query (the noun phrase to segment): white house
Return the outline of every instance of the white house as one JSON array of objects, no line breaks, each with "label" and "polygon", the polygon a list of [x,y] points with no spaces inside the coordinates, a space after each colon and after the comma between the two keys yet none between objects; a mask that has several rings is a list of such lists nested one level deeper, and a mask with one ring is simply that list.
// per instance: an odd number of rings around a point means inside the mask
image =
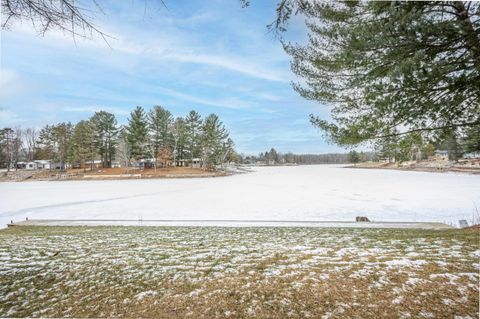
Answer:
[{"label": "white house", "polygon": [[114,168],[118,168],[122,167],[121,162],[119,161],[112,161],[111,163],[111,167]]},{"label": "white house", "polygon": [[463,154],[463,158],[468,159],[480,159],[480,151],[476,151],[478,152],[472,152]]},{"label": "white house", "polygon": [[37,164],[37,168],[35,169],[50,169],[51,165],[51,161],[49,160],[37,160],[33,161]]},{"label": "white house", "polygon": [[27,162],[25,165],[25,169],[28,170],[37,170],[38,168],[38,164],[34,161],[30,161],[32,162]]},{"label": "white house", "polygon": [[436,158],[447,159],[449,158],[449,151],[445,150],[436,150],[434,153],[434,155]]},{"label": "white house", "polygon": [[196,168],[201,168],[201,159],[199,158],[193,158],[192,160],[191,167]]}]

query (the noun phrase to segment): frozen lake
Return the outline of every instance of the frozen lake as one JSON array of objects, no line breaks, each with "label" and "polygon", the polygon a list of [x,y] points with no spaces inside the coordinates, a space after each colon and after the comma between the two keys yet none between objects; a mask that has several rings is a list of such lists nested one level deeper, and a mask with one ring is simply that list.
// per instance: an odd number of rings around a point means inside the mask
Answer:
[{"label": "frozen lake", "polygon": [[431,221],[455,223],[460,219],[471,220],[480,210],[480,176],[475,175],[413,172],[388,170],[347,169],[337,166],[319,166],[271,167],[256,168],[253,173],[217,178],[95,181],[0,183],[0,228],[11,220],[20,221],[28,217],[32,219],[149,219],[176,220],[247,220],[280,221],[353,221],[356,216],[367,216],[374,221]]}]

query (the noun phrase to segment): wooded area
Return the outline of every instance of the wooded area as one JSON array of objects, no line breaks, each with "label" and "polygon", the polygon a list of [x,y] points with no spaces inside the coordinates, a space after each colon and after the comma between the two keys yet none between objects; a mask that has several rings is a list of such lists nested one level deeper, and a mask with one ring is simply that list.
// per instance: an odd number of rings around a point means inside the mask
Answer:
[{"label": "wooded area", "polygon": [[140,105],[131,112],[127,125],[118,125],[114,114],[104,111],[97,112],[87,120],[83,120],[74,125],[69,122],[47,125],[38,131],[34,128],[3,128],[0,132],[0,167],[15,168],[19,161],[48,160],[57,163],[60,169],[66,169],[67,163],[71,166],[81,166],[86,170],[90,163],[92,169],[95,160],[100,159],[103,168],[110,168],[115,159],[121,166],[128,167],[141,160],[147,161],[155,168],[159,166],[175,166],[181,161],[183,166],[191,165],[195,158],[205,169],[214,169],[224,162],[233,160],[236,155],[233,141],[229,136],[229,132],[216,114],[211,114],[203,119],[200,114],[192,110],[185,118],[181,117],[174,118],[168,110],[160,106],[154,106],[148,113]]}]

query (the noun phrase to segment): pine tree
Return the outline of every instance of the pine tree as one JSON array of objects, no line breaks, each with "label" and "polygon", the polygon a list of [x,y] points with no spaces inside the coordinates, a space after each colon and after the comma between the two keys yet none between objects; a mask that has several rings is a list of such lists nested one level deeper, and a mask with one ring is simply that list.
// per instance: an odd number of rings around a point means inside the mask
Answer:
[{"label": "pine tree", "polygon": [[[63,122],[56,125],[47,125],[41,129],[39,134],[37,155],[39,159],[51,160],[55,163],[60,164],[60,169],[65,170],[70,148],[73,131],[73,125],[69,122]],[[50,169],[54,168],[51,164]]]},{"label": "pine tree", "polygon": [[64,123],[60,123],[54,126],[52,134],[54,146],[54,161],[59,162],[61,170],[65,170],[67,161],[68,153],[70,148],[72,135],[73,131],[73,126],[70,122]]},{"label": "pine tree", "polygon": [[173,152],[172,141],[172,136],[170,131],[173,120],[172,114],[167,110],[160,106],[155,106],[148,114],[148,123],[150,131],[150,137],[149,135],[151,150],[156,163],[158,157],[161,152]]},{"label": "pine tree", "polygon": [[216,114],[209,114],[205,119],[202,126],[202,135],[201,139],[202,145],[202,149],[203,165],[209,169],[213,169],[222,162],[222,149],[224,145],[228,138],[228,132]]},{"label": "pine tree", "polygon": [[201,153],[201,143],[200,138],[202,126],[202,121],[201,116],[194,110],[190,111],[185,120],[186,135],[186,139],[185,152],[191,166],[191,164],[194,158],[200,157]]},{"label": "pine tree", "polygon": [[37,157],[37,159],[45,160],[49,160],[53,159],[54,155],[53,134],[53,125],[47,125],[41,129],[39,133],[39,136],[37,141],[37,145],[38,149],[36,153]]},{"label": "pine tree", "polygon": [[127,139],[130,151],[131,157],[138,160],[144,158],[148,153],[148,125],[145,111],[141,106],[137,106],[135,110],[131,112],[129,122],[126,128]]},{"label": "pine tree", "polygon": [[462,156],[462,149],[460,143],[459,135],[457,129],[446,129],[441,132],[437,139],[437,149],[444,150],[448,151],[448,156],[449,160],[456,161]]},{"label": "pine tree", "polygon": [[102,167],[110,167],[115,155],[115,149],[118,132],[117,121],[114,114],[104,111],[100,111],[95,113],[93,117],[90,120],[95,129],[95,144],[98,152],[102,159]]},{"label": "pine tree", "polygon": [[377,155],[378,153],[379,158],[384,160],[388,160],[389,163],[394,162],[396,161],[398,156],[399,148],[398,144],[400,139],[396,136],[390,136],[380,139],[378,139],[375,143],[375,147]]},{"label": "pine tree", "polygon": [[267,164],[269,164],[268,162],[271,161],[273,161],[273,165],[274,164],[279,162],[279,156],[277,152],[274,148],[271,148],[270,151],[266,152],[265,151],[267,162]]},{"label": "pine tree", "polygon": [[353,150],[349,152],[349,161],[355,165],[360,161],[360,157],[358,153],[354,150]]},{"label": "pine tree", "polygon": [[77,162],[81,162],[85,173],[86,169],[86,163],[87,159],[90,160],[92,165],[95,155],[95,142],[94,127],[90,121],[79,121],[73,130],[70,148],[69,151],[69,161],[72,163]]},{"label": "pine tree", "polygon": [[473,126],[465,130],[464,135],[462,139],[462,145],[465,152],[480,152],[480,125],[476,125],[478,126]]},{"label": "pine tree", "polygon": [[311,122],[323,130],[332,141],[341,145],[354,145],[376,137],[404,134],[421,131],[430,133],[449,128],[480,125],[480,21],[477,17],[480,3],[459,1],[315,1],[282,0],[277,11],[279,15],[274,27],[281,30],[294,12],[306,15],[309,38],[307,45],[285,44],[285,49],[293,58],[292,69],[303,81],[294,85],[294,89],[308,99],[332,106],[332,122],[312,115]]}]

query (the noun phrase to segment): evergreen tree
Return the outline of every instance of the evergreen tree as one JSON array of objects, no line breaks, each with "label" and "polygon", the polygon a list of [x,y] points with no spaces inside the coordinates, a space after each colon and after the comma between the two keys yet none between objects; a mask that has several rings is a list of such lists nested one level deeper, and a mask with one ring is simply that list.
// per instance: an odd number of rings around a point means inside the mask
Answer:
[{"label": "evergreen tree", "polygon": [[200,138],[202,126],[202,122],[201,117],[197,112],[192,110],[190,111],[185,120],[186,137],[185,152],[191,165],[194,158],[200,157],[201,153],[201,143]]},{"label": "evergreen tree", "polygon": [[86,169],[86,161],[90,159],[92,166],[96,151],[95,146],[95,136],[94,127],[90,121],[83,120],[78,123],[73,130],[70,148],[69,151],[69,160],[71,163],[78,162],[82,163],[85,173]]},{"label": "evergreen tree", "polygon": [[53,127],[51,138],[53,139],[54,150],[54,154],[53,161],[60,163],[60,169],[62,170],[66,169],[66,166],[68,154],[70,148],[72,135],[73,131],[73,126],[70,122],[64,123],[60,123],[54,126]]},{"label": "evergreen tree", "polygon": [[172,114],[167,110],[160,106],[154,106],[154,108],[149,112],[148,117],[148,121],[150,132],[150,143],[152,151],[152,154],[156,161],[162,151],[167,152],[173,151],[172,142],[172,136],[170,130],[173,120]]},{"label": "evergreen tree", "polygon": [[41,129],[39,133],[39,136],[37,141],[37,145],[38,149],[36,153],[36,158],[43,160],[49,160],[53,159],[54,155],[53,135],[53,131],[54,125],[47,125]]},{"label": "evergreen tree", "polygon": [[413,161],[415,158],[418,162],[422,156],[421,156],[423,148],[423,139],[421,134],[417,133],[413,133],[401,136],[397,141],[397,147],[396,162],[401,163],[407,161]]},{"label": "evergreen tree", "polygon": [[222,162],[222,152],[224,144],[228,138],[228,132],[216,114],[209,114],[205,119],[202,126],[202,138],[201,136],[202,149],[203,165],[209,169],[213,169]]},{"label": "evergreen tree", "polygon": [[332,141],[341,145],[352,145],[374,138],[420,131],[435,132],[448,128],[476,125],[480,124],[480,20],[478,14],[480,3],[459,1],[452,2],[442,1],[313,1],[281,0],[278,9],[278,20],[272,25],[281,31],[294,11],[306,15],[310,41],[305,45],[285,44],[285,50],[293,57],[292,70],[304,80],[293,87],[305,98],[332,105],[333,123],[312,115],[311,122],[323,130]]},{"label": "evergreen tree", "polygon": [[135,110],[131,112],[129,122],[126,128],[128,145],[130,152],[131,157],[138,160],[144,158],[148,153],[148,125],[145,111],[141,106],[137,106]]},{"label": "evergreen tree", "polygon": [[[267,152],[265,152],[267,161],[273,161],[274,163],[274,164],[279,162],[279,155],[275,149],[273,148],[271,148],[271,150]],[[268,162],[267,164],[269,164]]]},{"label": "evergreen tree", "polygon": [[412,159],[414,153],[413,150],[412,142],[410,139],[406,138],[401,138],[397,146],[397,150],[396,157],[395,159],[398,164],[408,161]]},{"label": "evergreen tree", "polygon": [[478,126],[473,126],[465,130],[464,135],[462,139],[462,145],[465,152],[480,152],[480,125],[476,125]]},{"label": "evergreen tree", "polygon": [[360,161],[360,157],[358,153],[354,150],[353,150],[349,152],[349,161],[354,164],[354,165]]},{"label": "evergreen tree", "polygon": [[461,158],[463,151],[462,153],[461,147],[459,142],[459,138],[457,130],[450,130],[446,132],[446,137],[443,143],[443,149],[448,150],[448,156],[450,160],[456,161],[460,158]]},{"label": "evergreen tree", "polygon": [[90,120],[95,129],[95,144],[98,152],[101,157],[103,167],[110,167],[115,155],[115,148],[118,132],[117,121],[114,114],[104,111],[100,111],[95,113],[93,117]]},{"label": "evergreen tree", "polygon": [[398,136],[390,136],[380,139],[378,139],[375,143],[375,148],[379,158],[384,160],[388,160],[389,163],[394,162],[397,160],[398,152],[398,146],[399,140],[400,140]]},{"label": "evergreen tree", "polygon": [[65,169],[69,153],[73,131],[73,125],[69,122],[65,122],[55,125],[47,125],[39,131],[38,147],[39,149],[36,153],[39,159],[53,160],[53,164],[59,164],[61,170]]},{"label": "evergreen tree", "polygon": [[462,156],[462,152],[458,131],[455,129],[446,129],[441,132],[436,138],[436,144],[435,142],[436,149],[441,150],[448,151],[448,159],[455,161]]}]

